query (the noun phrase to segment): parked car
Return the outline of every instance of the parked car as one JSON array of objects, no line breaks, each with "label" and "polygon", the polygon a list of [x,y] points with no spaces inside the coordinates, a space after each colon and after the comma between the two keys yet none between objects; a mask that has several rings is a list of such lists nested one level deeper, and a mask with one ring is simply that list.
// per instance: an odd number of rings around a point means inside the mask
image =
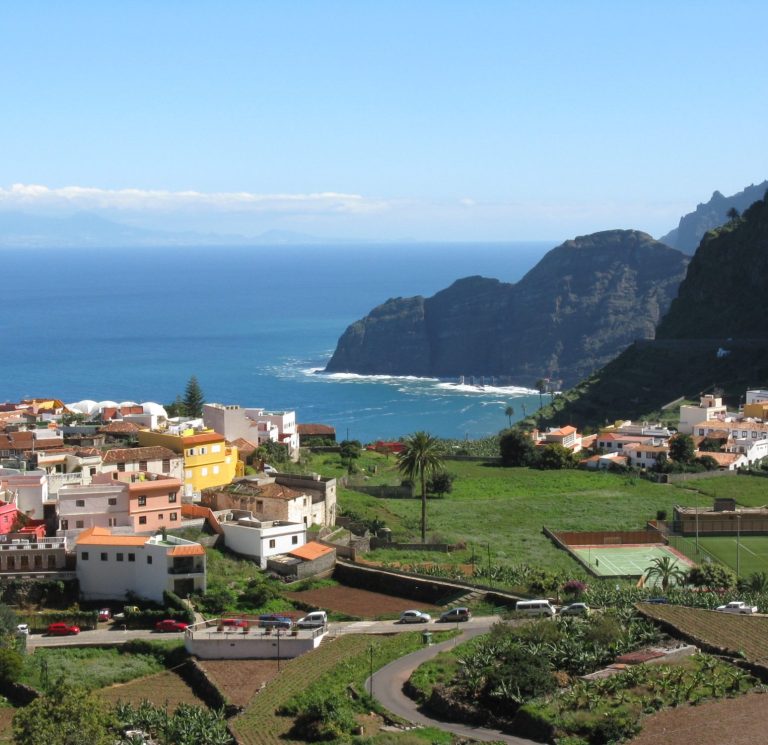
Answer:
[{"label": "parked car", "polygon": [[259,620],[258,625],[263,628],[291,629],[293,625],[293,621],[290,617],[277,614],[266,614],[259,616]]},{"label": "parked car", "polygon": [[427,623],[431,621],[431,615],[427,613],[417,610],[407,610],[400,613],[399,623]]},{"label": "parked car", "polygon": [[562,607],[559,611],[559,616],[588,616],[590,612],[589,606],[582,602],[576,602]]},{"label": "parked car", "polygon": [[533,600],[517,601],[515,608],[516,612],[521,614],[535,616],[547,616],[551,618],[555,616],[557,612],[548,599],[537,599]]},{"label": "parked car", "polygon": [[311,612],[305,616],[298,620],[296,624],[298,628],[319,628],[324,627],[327,623],[327,613],[321,610]]},{"label": "parked car", "polygon": [[155,626],[156,631],[161,632],[178,632],[185,631],[189,625],[185,622],[183,622],[172,619],[163,619],[165,620],[158,621]]},{"label": "parked car", "polygon": [[731,601],[725,605],[719,606],[715,610],[722,612],[736,614],[753,614],[758,612],[758,606],[750,606],[742,601]]},{"label": "parked car", "polygon": [[278,472],[279,471],[272,466],[268,464],[264,464],[262,471],[268,476],[273,476],[277,474]]},{"label": "parked car", "polygon": [[29,635],[30,632],[29,625],[25,623],[22,623],[17,625],[17,634],[24,635]]},{"label": "parked car", "polygon": [[98,622],[104,622],[109,621],[112,617],[111,610],[108,608],[103,608],[98,611]]},{"label": "parked car", "polygon": [[47,629],[47,634],[52,636],[71,635],[76,635],[80,633],[80,628],[75,625],[71,625],[64,622],[54,622],[49,625]]},{"label": "parked car", "polygon": [[654,597],[646,600],[645,602],[653,604],[668,604],[669,602],[668,598],[664,597]]},{"label": "parked car", "polygon": [[461,622],[470,620],[472,615],[470,610],[466,607],[455,607],[443,612],[438,619],[439,622]]}]

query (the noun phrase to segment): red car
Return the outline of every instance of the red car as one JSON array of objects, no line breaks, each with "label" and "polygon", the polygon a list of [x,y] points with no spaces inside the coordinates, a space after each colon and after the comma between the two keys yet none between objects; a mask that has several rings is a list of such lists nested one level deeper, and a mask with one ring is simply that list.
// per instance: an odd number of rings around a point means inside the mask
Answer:
[{"label": "red car", "polygon": [[156,623],[155,630],[161,632],[178,632],[185,631],[189,625],[185,622],[178,621],[171,619],[166,619]]},{"label": "red car", "polygon": [[219,625],[223,628],[243,628],[247,629],[249,627],[249,623],[247,619],[241,618],[222,618]]},{"label": "red car", "polygon": [[49,625],[47,631],[47,635],[76,635],[80,633],[80,628],[74,625],[70,625],[64,622],[56,622]]}]

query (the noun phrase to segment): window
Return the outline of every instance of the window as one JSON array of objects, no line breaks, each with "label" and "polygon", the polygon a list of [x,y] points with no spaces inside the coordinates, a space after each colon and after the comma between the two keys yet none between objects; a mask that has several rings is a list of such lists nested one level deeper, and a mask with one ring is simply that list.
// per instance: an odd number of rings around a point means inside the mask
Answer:
[{"label": "window", "polygon": [[177,500],[177,493],[173,492],[175,493],[169,493],[168,498],[168,502],[171,503],[175,503]]},{"label": "window", "polygon": [[164,519],[164,517],[163,513],[159,513],[157,517],[159,521]]},{"label": "window", "polygon": [[147,502],[147,497],[145,496],[139,496],[138,499],[138,506],[146,506]]},{"label": "window", "polygon": [[117,470],[120,472],[125,472],[126,468],[125,463],[118,463],[117,466]]},{"label": "window", "polygon": [[204,447],[201,447],[199,450],[199,454],[201,455],[205,455],[207,451],[208,450]]},{"label": "window", "polygon": [[84,507],[85,505],[85,500],[81,499],[77,499],[79,500],[76,500],[76,506],[79,507]]},{"label": "window", "polygon": [[97,471],[98,470],[94,467],[91,467],[89,470],[90,475],[92,476],[96,475]]},{"label": "window", "polygon": [[68,520],[64,519],[62,520],[61,521],[61,530],[68,530]]},{"label": "window", "polygon": [[216,445],[212,445],[211,452],[213,453],[217,453],[221,452],[221,445],[217,444]]},{"label": "window", "polygon": [[84,521],[82,520],[77,520],[75,526],[76,528],[80,529],[84,528]]},{"label": "window", "polygon": [[163,459],[162,464],[162,472],[165,473],[169,473],[170,471],[170,459]]},{"label": "window", "polygon": [[142,471],[147,471],[148,466],[148,462],[145,460],[140,460],[139,463],[139,470]]},{"label": "window", "polygon": [[139,516],[139,524],[141,525],[145,525],[147,522],[147,517],[143,515],[141,516]]},{"label": "window", "polygon": [[117,504],[117,498],[109,498],[108,500],[108,504],[111,506],[116,506]]},{"label": "window", "polygon": [[304,497],[302,506],[306,507],[307,503],[307,499],[308,498]]},{"label": "window", "polygon": [[120,552],[119,551],[116,555],[116,561],[121,562],[125,561],[124,560],[124,553]]},{"label": "window", "polygon": [[192,470],[189,470],[189,469],[185,471],[185,478],[187,479],[191,479],[192,477]]},{"label": "window", "polygon": [[148,557],[147,555],[147,564],[152,564],[153,562],[153,558],[150,554]]},{"label": "window", "polygon": [[292,536],[292,544],[294,545],[298,544],[298,536],[294,536],[296,535]]},{"label": "window", "polygon": [[135,554],[133,553],[128,553],[128,561],[131,562],[135,562]]},{"label": "window", "polygon": [[117,525],[117,518],[108,518],[108,526],[111,527],[116,527]]},{"label": "window", "polygon": [[169,517],[171,521],[176,521],[178,518],[178,513],[174,512],[172,512]]},{"label": "window", "polygon": [[100,555],[101,562],[102,561],[107,561],[108,559],[108,555],[106,552],[102,552]]},{"label": "window", "polygon": [[275,548],[276,544],[276,543],[275,539],[270,539],[269,542],[269,548]]},{"label": "window", "polygon": [[258,511],[262,511],[264,506],[263,501],[264,500],[257,500],[256,503],[256,508]]},{"label": "window", "polygon": [[208,475],[208,471],[207,467],[203,467],[202,469],[201,467],[201,476],[205,476],[204,477]]},{"label": "window", "polygon": [[214,475],[218,474],[220,469],[218,465],[214,465],[212,469],[212,471]]},{"label": "window", "polygon": [[190,448],[189,450],[188,448],[187,455],[189,456],[193,456],[194,454],[194,448]]},{"label": "window", "polygon": [[85,551],[83,552],[81,552],[81,556],[80,557],[82,561],[86,561],[89,560],[89,552]]}]

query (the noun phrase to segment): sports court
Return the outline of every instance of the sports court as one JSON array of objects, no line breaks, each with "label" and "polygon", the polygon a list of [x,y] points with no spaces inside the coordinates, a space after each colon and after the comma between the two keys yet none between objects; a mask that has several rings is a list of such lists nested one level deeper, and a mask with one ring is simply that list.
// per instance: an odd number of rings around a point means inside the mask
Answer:
[{"label": "sports court", "polygon": [[[696,539],[692,537],[674,536],[669,537],[670,545],[697,563],[702,563],[708,560],[721,563],[736,571],[738,563],[739,575],[744,576],[758,572],[768,572],[768,536],[746,536],[737,536],[698,537],[698,552],[696,546]],[[737,563],[737,548],[739,556]]]},{"label": "sports court", "polygon": [[655,559],[666,557],[673,559],[678,567],[685,572],[695,563],[668,546],[658,545],[637,545],[607,546],[603,545],[591,546],[569,546],[568,550],[572,553],[595,574],[601,576],[642,576],[653,563]]}]

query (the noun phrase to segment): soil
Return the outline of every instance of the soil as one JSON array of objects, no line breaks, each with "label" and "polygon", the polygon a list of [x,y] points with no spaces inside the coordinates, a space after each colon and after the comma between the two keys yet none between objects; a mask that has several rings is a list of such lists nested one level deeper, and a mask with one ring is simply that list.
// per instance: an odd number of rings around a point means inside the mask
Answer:
[{"label": "soil", "polygon": [[167,706],[169,711],[173,711],[179,703],[185,703],[206,708],[206,704],[197,696],[189,685],[178,675],[169,670],[134,680],[127,683],[114,685],[98,690],[97,694],[111,704],[120,701],[137,705],[144,699],[148,700],[156,706]]},{"label": "soil", "polygon": [[679,707],[662,711],[643,720],[643,731],[628,745],[677,745],[694,742],[698,745],[753,745],[765,741],[765,733],[768,722],[768,698],[767,694],[751,693],[737,698],[709,702],[698,706]]},{"label": "soil", "polygon": [[384,594],[343,586],[338,586],[297,592],[288,592],[284,594],[289,598],[318,607],[362,618],[372,618],[387,614],[397,614],[407,609],[416,608],[427,610],[439,608],[437,606],[408,598]]},{"label": "soil", "polygon": [[277,675],[277,660],[199,660],[198,664],[202,668],[228,701],[236,706],[245,707],[264,685]]}]

